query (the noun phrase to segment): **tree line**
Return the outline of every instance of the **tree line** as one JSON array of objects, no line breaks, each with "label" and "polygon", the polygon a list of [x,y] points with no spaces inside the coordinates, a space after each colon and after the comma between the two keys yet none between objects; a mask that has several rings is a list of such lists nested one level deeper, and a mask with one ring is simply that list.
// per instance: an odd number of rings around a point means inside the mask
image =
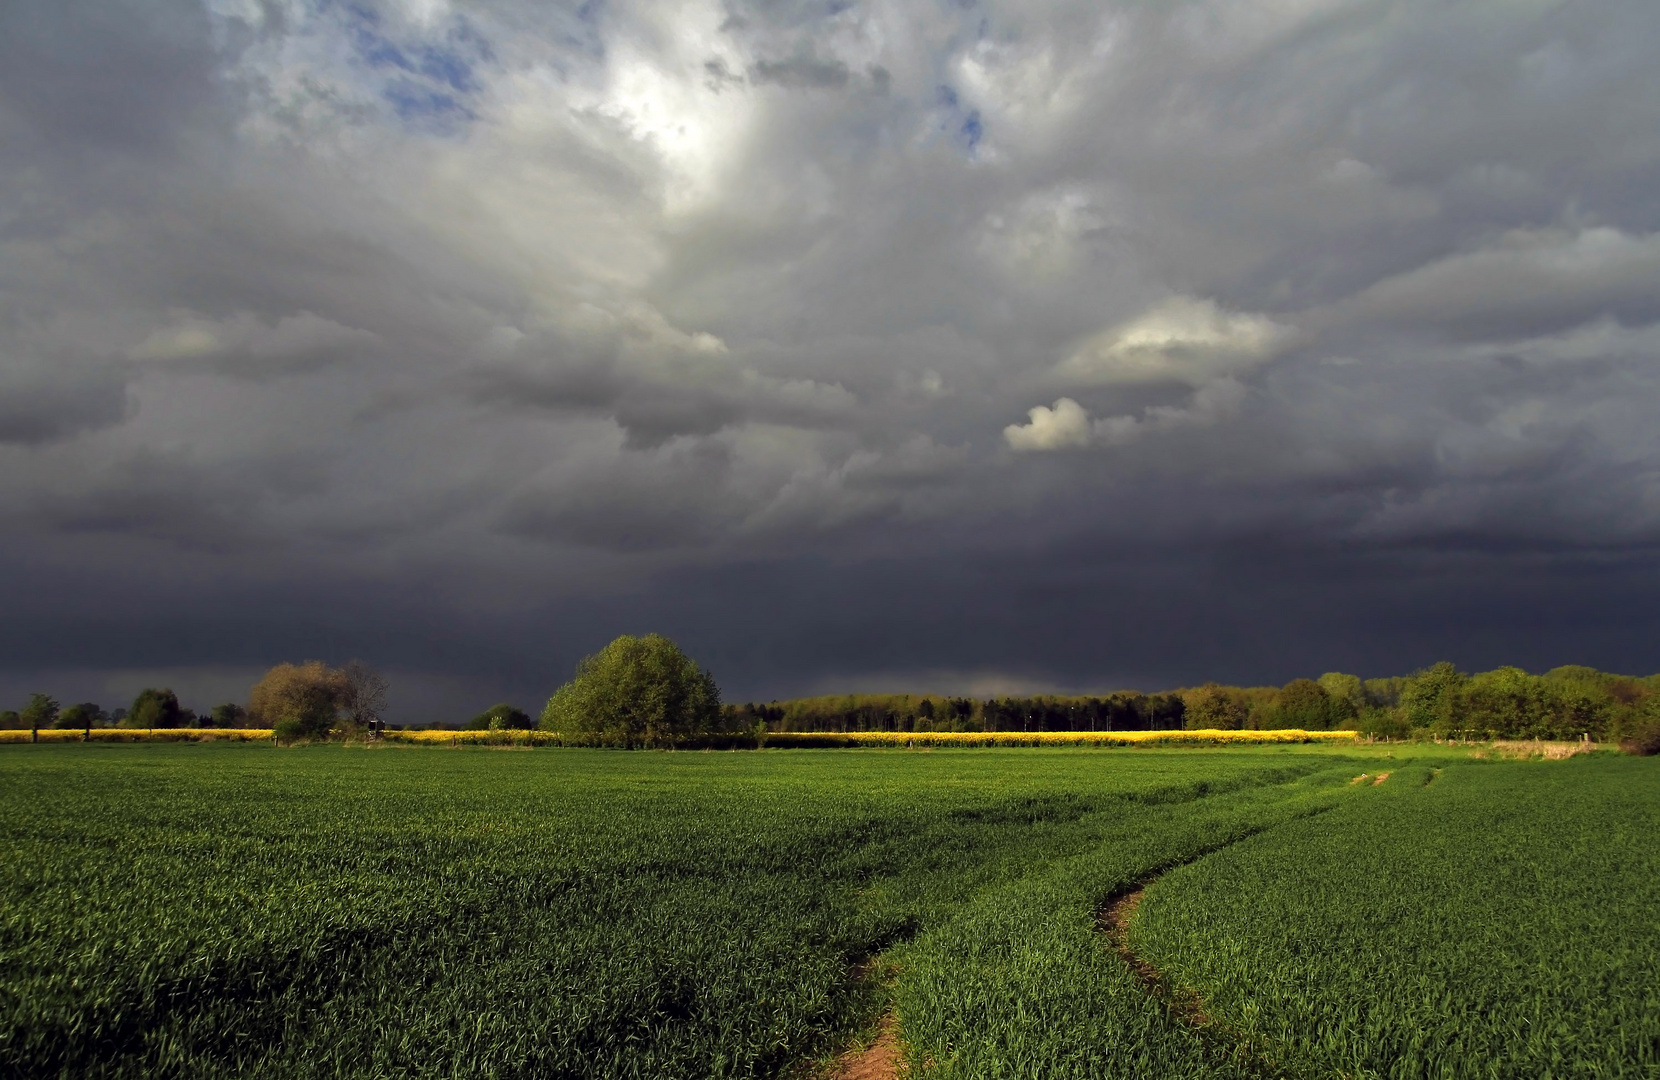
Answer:
[{"label": "tree line", "polygon": [[754,730],[759,726],[768,732],[931,732],[1168,730],[1183,728],[1186,706],[1180,692],[1147,694],[1130,691],[1097,696],[1073,697],[1047,695],[980,699],[967,697],[900,694],[854,694],[724,706],[721,717],[729,730]]},{"label": "tree line", "polygon": [[1622,740],[1660,726],[1660,676],[1636,677],[1608,673],[1584,666],[1563,666],[1536,676],[1512,666],[1468,675],[1447,661],[1408,675],[1370,679],[1338,672],[1294,680],[1282,686],[1243,687],[1213,683],[1154,694],[1126,691],[1090,696],[1039,695],[980,699],[902,694],[843,695],[725,706],[722,719],[728,730],[926,732],[1339,729],[1385,738],[1558,739]]},{"label": "tree line", "polygon": [[[462,726],[473,729],[553,731],[570,744],[660,748],[713,737],[761,737],[777,732],[1026,732],[1279,729],[1349,730],[1380,738],[1529,739],[1619,741],[1660,753],[1660,676],[1636,677],[1565,665],[1535,676],[1513,666],[1468,675],[1446,661],[1407,675],[1372,679],[1336,672],[1279,686],[1242,687],[1213,683],[1157,693],[1122,691],[1097,695],[970,696],[894,694],[855,694],[724,705],[714,679],[664,636],[621,637],[579,663],[573,678],[552,694],[538,719],[508,702],[491,707]],[[34,694],[22,710],[0,712],[0,728],[75,728],[253,727],[274,729],[279,742],[349,737],[382,727],[389,683],[379,672],[356,660],[336,669],[317,661],[273,666],[252,688],[246,705],[226,701],[202,716],[182,707],[170,688],[145,688],[128,708],[106,713],[93,702],[59,707],[47,694]]]},{"label": "tree line", "polygon": [[272,668],[251,688],[247,705],[226,701],[201,714],[182,706],[172,688],[143,688],[129,707],[107,712],[96,703],[85,702],[63,707],[48,694],[34,693],[22,709],[0,711],[0,728],[42,730],[82,729],[89,737],[92,729],[271,728],[279,741],[318,739],[364,732],[383,722],[389,684],[385,677],[361,661],[354,660],[336,669],[316,660],[297,665],[285,662]]},{"label": "tree line", "polygon": [[146,688],[142,690],[128,707],[120,707],[107,711],[95,702],[80,702],[65,706],[46,693],[34,693],[20,710],[0,710],[0,729],[67,730],[90,730],[108,728],[150,729],[155,728],[231,728],[259,726],[248,722],[247,709],[234,702],[223,703],[202,714],[183,707],[172,688]]}]

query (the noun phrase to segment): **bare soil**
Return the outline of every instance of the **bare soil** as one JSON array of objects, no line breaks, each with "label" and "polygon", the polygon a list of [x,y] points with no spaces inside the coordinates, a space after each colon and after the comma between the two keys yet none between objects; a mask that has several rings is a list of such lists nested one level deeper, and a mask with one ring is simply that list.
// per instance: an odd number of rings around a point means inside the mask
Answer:
[{"label": "bare soil", "polygon": [[877,1038],[868,1047],[848,1051],[833,1063],[827,1074],[828,1080],[897,1080],[901,1075],[903,1056],[899,1042],[897,1017],[891,1011],[882,1018]]}]

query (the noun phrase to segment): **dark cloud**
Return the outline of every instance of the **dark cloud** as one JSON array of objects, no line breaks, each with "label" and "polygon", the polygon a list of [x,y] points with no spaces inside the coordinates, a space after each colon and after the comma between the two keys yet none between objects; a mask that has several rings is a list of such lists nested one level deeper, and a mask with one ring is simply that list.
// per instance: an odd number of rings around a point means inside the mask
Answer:
[{"label": "dark cloud", "polygon": [[80,432],[115,424],[125,417],[130,406],[126,376],[117,363],[62,356],[54,358],[29,358],[15,355],[0,360],[0,443],[32,445],[68,438]]},{"label": "dark cloud", "polygon": [[20,123],[36,141],[64,149],[154,152],[172,148],[181,130],[216,103],[216,63],[209,17],[199,4],[181,0],[136,3],[125,0],[19,0],[0,9],[0,114]]},{"label": "dark cloud", "polygon": [[791,88],[814,89],[838,89],[846,86],[850,77],[848,67],[839,60],[825,61],[809,55],[775,61],[762,60],[752,64],[748,71],[750,80],[759,85],[771,84]]},{"label": "dark cloud", "polygon": [[1660,523],[1660,101],[1654,4],[1340,2],[917,8],[887,3],[550,7],[503,0],[473,4],[10,3],[0,16],[0,524],[0,584],[9,601],[0,689],[60,677],[91,688],[175,675],[207,695],[277,659],[364,657],[399,672],[411,718],[539,695],[612,633],[660,629],[680,637],[741,697],[844,687],[1150,687],[1213,677],[1257,682],[1341,667],[1376,675],[1447,657],[1469,665],[1576,661],[1644,670]]}]

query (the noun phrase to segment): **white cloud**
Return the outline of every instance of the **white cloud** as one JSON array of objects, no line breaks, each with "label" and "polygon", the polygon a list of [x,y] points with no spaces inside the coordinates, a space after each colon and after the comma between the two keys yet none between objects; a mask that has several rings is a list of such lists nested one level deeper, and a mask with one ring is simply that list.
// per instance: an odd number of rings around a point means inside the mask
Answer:
[{"label": "white cloud", "polygon": [[1235,414],[1246,398],[1246,388],[1235,379],[1224,377],[1207,384],[1194,392],[1185,404],[1149,406],[1136,414],[1121,414],[1091,421],[1087,411],[1071,398],[1060,398],[1052,408],[1039,406],[1029,410],[1030,422],[1024,425],[1009,425],[1004,430],[1004,437],[1011,449],[1020,452],[1056,450],[1093,444],[1125,445],[1152,433],[1182,428],[1209,427]]},{"label": "white cloud", "polygon": [[1071,398],[1064,397],[1057,400],[1052,407],[1036,406],[1028,410],[1029,422],[1024,425],[1009,425],[1002,430],[1004,437],[1011,449],[1020,452],[1053,450],[1086,445],[1090,440],[1091,434],[1088,414],[1080,404]]},{"label": "white cloud", "polygon": [[1121,384],[1178,381],[1197,387],[1215,379],[1247,370],[1270,358],[1293,338],[1290,329],[1262,314],[1227,312],[1211,300],[1177,295],[1137,317],[1089,338],[1058,366],[1057,372],[1062,378],[1082,383]]}]

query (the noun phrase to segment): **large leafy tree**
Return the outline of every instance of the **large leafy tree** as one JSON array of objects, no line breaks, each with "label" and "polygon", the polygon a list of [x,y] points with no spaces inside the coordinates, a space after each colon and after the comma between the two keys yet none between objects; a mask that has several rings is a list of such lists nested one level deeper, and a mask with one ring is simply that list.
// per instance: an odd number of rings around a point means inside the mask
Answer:
[{"label": "large leafy tree", "polygon": [[22,721],[36,734],[40,728],[52,728],[56,724],[59,713],[59,703],[48,695],[41,693],[34,693],[22,713]]},{"label": "large leafy tree", "polygon": [[185,721],[185,714],[174,691],[168,688],[145,688],[136,697],[127,715],[121,722],[121,726],[129,728],[148,729],[180,727]]},{"label": "large leafy tree", "polygon": [[97,703],[83,702],[65,707],[57,718],[57,728],[62,729],[83,729],[89,731],[94,726],[101,726],[106,718]]},{"label": "large leafy tree", "polygon": [[1325,689],[1315,681],[1305,678],[1294,680],[1281,688],[1276,712],[1277,726],[1305,730],[1324,730],[1331,728],[1332,712],[1332,699]]},{"label": "large leafy tree", "polygon": [[572,744],[631,748],[672,746],[678,741],[713,731],[720,721],[720,692],[712,677],[666,637],[652,633],[643,637],[620,636],[599,652],[580,661],[574,678],[554,692],[541,716],[541,728],[558,732],[563,740]]},{"label": "large leafy tree", "polygon": [[1401,695],[1401,707],[1411,728],[1430,731],[1442,736],[1464,729],[1466,720],[1465,691],[1468,678],[1450,662],[1442,661],[1412,675]]},{"label": "large leafy tree", "polygon": [[1189,695],[1186,701],[1185,718],[1186,727],[1193,730],[1236,730],[1245,726],[1248,715],[1248,706],[1239,696],[1214,683],[1208,683]]},{"label": "large leafy tree", "polygon": [[300,665],[284,663],[270,669],[251,690],[248,708],[249,719],[255,726],[273,728],[279,740],[312,739],[326,738],[341,720],[342,710],[347,706],[350,688],[345,674],[318,661],[309,661]]}]

